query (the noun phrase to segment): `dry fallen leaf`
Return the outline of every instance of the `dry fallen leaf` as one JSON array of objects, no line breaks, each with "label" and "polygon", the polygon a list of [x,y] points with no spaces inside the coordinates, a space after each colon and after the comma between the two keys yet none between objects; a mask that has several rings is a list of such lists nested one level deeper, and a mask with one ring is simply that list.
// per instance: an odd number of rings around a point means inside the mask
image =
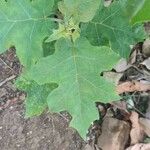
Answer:
[{"label": "dry fallen leaf", "polygon": [[136,62],[136,58],[137,52],[138,51],[134,50],[131,55],[129,59],[129,64],[134,64]]},{"label": "dry fallen leaf", "polygon": [[150,100],[149,100],[147,105],[148,105],[145,116],[146,116],[146,118],[150,119]]},{"label": "dry fallen leaf", "polygon": [[121,110],[127,111],[127,105],[125,101],[114,101],[109,103],[112,105],[113,105],[114,108],[117,108]]},{"label": "dry fallen leaf", "polygon": [[89,144],[87,144],[84,149],[85,150],[94,150],[93,146],[92,148]]},{"label": "dry fallen leaf", "polygon": [[114,68],[116,71],[117,72],[123,72],[128,69],[131,65],[127,63],[127,60],[125,58],[121,58],[118,62]]},{"label": "dry fallen leaf", "polygon": [[150,56],[150,39],[146,39],[144,43],[143,44],[143,49],[142,47],[143,54],[147,55],[145,56]]},{"label": "dry fallen leaf", "polygon": [[139,121],[140,124],[142,129],[143,129],[146,135],[150,137],[150,120],[145,118],[140,118]]},{"label": "dry fallen leaf", "polygon": [[145,84],[141,82],[135,81],[129,82],[131,81],[127,81],[127,82],[122,83],[118,85],[116,91],[117,89],[118,94],[119,94],[126,92],[130,92],[141,91],[145,92],[143,91],[149,91],[150,89],[150,84]]},{"label": "dry fallen leaf", "polygon": [[144,136],[144,132],[141,127],[139,123],[139,117],[138,113],[137,113],[133,111],[131,113],[130,119],[132,126],[130,133],[131,143],[130,144],[132,145],[143,141]]},{"label": "dry fallen leaf", "polygon": [[135,145],[127,148],[126,150],[150,150],[150,144],[147,144],[139,143]]},{"label": "dry fallen leaf", "polygon": [[121,77],[122,77],[123,73],[118,73],[110,71],[105,71],[104,73],[103,71],[103,76],[105,79],[114,83],[117,85],[118,84]]},{"label": "dry fallen leaf", "polygon": [[149,58],[145,60],[141,63],[140,64],[144,65],[146,68],[150,70],[150,56]]}]

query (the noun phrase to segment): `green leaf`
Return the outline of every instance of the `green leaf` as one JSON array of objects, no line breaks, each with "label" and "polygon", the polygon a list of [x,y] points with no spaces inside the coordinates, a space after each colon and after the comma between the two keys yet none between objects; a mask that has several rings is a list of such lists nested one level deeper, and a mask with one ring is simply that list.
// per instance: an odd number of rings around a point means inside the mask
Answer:
[{"label": "green leaf", "polygon": [[[94,18],[93,20],[86,24],[83,24],[82,27],[82,35],[87,37],[93,45],[102,45],[103,43],[102,39],[108,39],[111,47],[114,51],[120,54],[120,56],[127,58],[129,58],[128,57],[130,53],[130,45],[132,45],[142,40],[143,40],[143,36],[142,36],[142,38],[140,33],[144,33],[142,35],[143,35],[145,35],[144,28],[138,25],[136,30],[135,27],[133,31],[133,29],[129,22],[128,18],[126,17],[125,16],[121,2],[123,1],[114,1],[108,8],[104,7],[100,10],[98,12]],[[137,40],[137,34],[139,37]],[[136,33],[134,32],[135,31],[136,31]],[[139,32],[137,33],[138,30]]]},{"label": "green leaf", "polygon": [[59,9],[62,13],[67,21],[71,18],[73,18],[76,23],[85,22],[87,22],[91,20],[94,16],[97,10],[98,9],[101,2],[101,0],[64,0],[60,2],[59,3]]},{"label": "green leaf", "polygon": [[50,92],[58,86],[55,84],[46,84],[40,85],[33,81],[29,81],[23,78],[21,78],[16,81],[16,86],[20,89],[26,92],[27,94],[26,101],[25,99],[26,113],[26,117],[31,117],[37,115],[39,115],[46,109],[47,105],[47,98]]},{"label": "green leaf", "polygon": [[43,57],[47,57],[48,55],[52,55],[55,51],[55,41],[48,43],[47,43],[44,41],[48,38],[45,38],[43,41],[42,45],[43,49]]},{"label": "green leaf", "polygon": [[54,8],[52,9],[57,10],[58,8],[58,2],[62,1],[60,0],[54,0]]},{"label": "green leaf", "polygon": [[1,0],[0,5],[0,29],[1,27],[0,34],[0,53],[4,52],[7,49],[11,46],[15,46],[16,48],[17,54],[19,57],[21,62],[24,66],[29,67],[37,61],[43,54],[42,43],[43,39],[47,36],[52,32],[52,28],[54,24],[48,16],[52,13],[53,4],[53,0],[36,0],[32,1],[28,0],[9,0],[6,2],[3,0]]},{"label": "green leaf", "polygon": [[89,126],[92,121],[98,118],[98,114],[94,102],[98,101],[107,102],[114,100],[118,100],[118,96],[115,91],[115,85],[109,82],[104,80],[105,79],[99,76],[101,71],[111,69],[114,64],[119,60],[119,56],[117,55],[107,47],[97,47],[93,46],[84,38],[78,38],[73,45],[69,40],[61,39],[56,42],[55,53],[52,55],[41,59],[31,70],[29,74],[30,78],[35,81],[39,84],[44,84],[53,82],[59,84],[58,88],[52,91],[49,95],[47,99],[48,104],[50,111],[57,112],[61,111],[66,110],[73,116],[73,120],[71,122],[71,126],[75,128],[79,131],[80,135],[85,138],[86,132]]},{"label": "green leaf", "polygon": [[132,19],[131,22],[133,23],[146,22],[150,21],[150,0],[144,0],[145,2],[143,6],[138,12]]},{"label": "green leaf", "polygon": [[122,3],[121,3],[124,8],[123,10],[124,10],[126,16],[131,20],[139,11],[143,6],[145,2],[145,0],[121,0]]},{"label": "green leaf", "polygon": [[70,38],[74,41],[78,38],[80,37],[80,29],[78,24],[75,24],[73,20],[71,19],[69,20],[67,25],[62,23],[59,24],[59,28],[55,30],[53,30],[53,34],[50,35],[46,41],[47,42],[51,42],[57,40],[61,38],[65,38],[70,39]]}]

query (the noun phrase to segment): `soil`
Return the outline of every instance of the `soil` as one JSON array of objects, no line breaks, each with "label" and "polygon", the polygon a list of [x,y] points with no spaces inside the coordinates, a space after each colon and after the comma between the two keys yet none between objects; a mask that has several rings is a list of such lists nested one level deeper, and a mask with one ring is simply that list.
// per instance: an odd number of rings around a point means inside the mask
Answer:
[{"label": "soil", "polygon": [[85,147],[85,142],[81,138],[75,130],[68,127],[71,117],[65,112],[58,114],[51,114],[47,112],[44,113],[40,116],[28,119],[24,118],[24,111],[25,111],[23,103],[25,98],[25,94],[21,91],[17,90],[13,84],[15,79],[20,73],[22,68],[15,54],[15,49],[10,49],[5,53],[0,56],[0,84],[1,82],[0,89],[0,150],[81,150]]},{"label": "soil", "polygon": [[11,49],[5,53],[1,55],[0,56],[0,84],[1,82],[0,87],[0,106],[2,106],[9,100],[17,97],[21,94],[20,93],[15,87],[13,84],[13,82],[18,75],[19,75],[21,71],[21,67],[19,61],[16,56],[15,51],[14,49]]}]

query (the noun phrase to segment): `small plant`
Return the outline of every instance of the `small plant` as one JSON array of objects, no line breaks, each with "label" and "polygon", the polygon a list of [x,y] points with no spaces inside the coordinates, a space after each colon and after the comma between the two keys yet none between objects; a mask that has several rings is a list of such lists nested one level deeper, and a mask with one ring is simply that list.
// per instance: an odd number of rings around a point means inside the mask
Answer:
[{"label": "small plant", "polygon": [[100,73],[105,70],[111,69],[119,59],[121,57],[129,58],[130,50],[130,45],[133,45],[138,42],[143,40],[146,36],[141,22],[150,19],[150,18],[147,8],[150,4],[149,0],[142,1],[136,0],[115,0],[109,7],[105,7],[103,0],[6,0],[1,0],[0,5],[0,51],[1,53],[8,48],[15,45],[17,55],[24,68],[22,75],[16,82],[17,87],[27,92],[27,97],[25,102],[26,108],[26,116],[29,117],[40,114],[48,107],[51,112],[57,112],[65,110],[69,112],[73,118],[70,124],[72,127],[76,128],[82,137],[85,138],[87,129],[92,121],[98,118],[98,114],[95,108],[95,101],[109,102],[115,100],[119,100],[119,97],[115,91],[115,85],[112,83],[100,77]]}]

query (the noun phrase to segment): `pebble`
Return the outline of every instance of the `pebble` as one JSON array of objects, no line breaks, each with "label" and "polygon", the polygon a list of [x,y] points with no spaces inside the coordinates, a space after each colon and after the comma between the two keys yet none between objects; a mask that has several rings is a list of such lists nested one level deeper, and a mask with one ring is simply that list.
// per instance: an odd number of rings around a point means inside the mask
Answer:
[{"label": "pebble", "polygon": [[26,134],[28,135],[32,134],[32,131],[30,131]]},{"label": "pebble", "polygon": [[10,106],[11,111],[13,108],[13,106]]},{"label": "pebble", "polygon": [[17,143],[17,147],[20,147],[19,143],[18,145]]}]

